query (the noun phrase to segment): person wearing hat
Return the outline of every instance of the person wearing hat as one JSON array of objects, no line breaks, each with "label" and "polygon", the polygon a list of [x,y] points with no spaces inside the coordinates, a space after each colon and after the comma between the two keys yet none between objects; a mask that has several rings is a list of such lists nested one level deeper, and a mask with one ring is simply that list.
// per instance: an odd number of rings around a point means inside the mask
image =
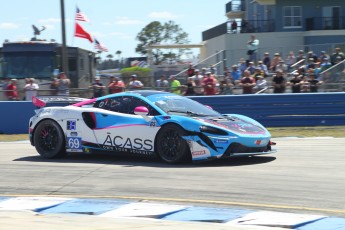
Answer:
[{"label": "person wearing hat", "polygon": [[209,71],[206,73],[206,77],[202,80],[202,85],[204,89],[204,94],[207,95],[215,95],[216,93],[216,87],[217,81],[211,71]]},{"label": "person wearing hat", "polygon": [[[298,55],[296,57],[296,62],[299,62],[306,59],[305,52],[303,50],[299,50],[298,53]],[[305,63],[301,63],[302,65]]]},{"label": "person wearing hat", "polygon": [[285,60],[280,59],[282,60],[279,60],[278,64],[277,64],[275,69],[276,71],[280,70],[284,72],[285,73],[287,73],[288,68],[284,61]]},{"label": "person wearing hat", "polygon": [[39,88],[38,84],[34,82],[36,80],[33,78],[29,78],[28,83],[24,86],[25,94],[25,100],[27,101],[31,101],[32,99],[32,97],[36,97],[37,95],[37,91]]},{"label": "person wearing hat", "polygon": [[309,81],[308,79],[309,85],[309,92],[318,92],[318,88],[322,83],[323,82],[318,80],[314,71],[315,70],[309,70]]},{"label": "person wearing hat", "polygon": [[265,52],[264,55],[263,60],[262,58],[262,62],[265,66],[266,64],[266,66],[269,71],[271,63],[271,58],[269,52]]},{"label": "person wearing hat", "polygon": [[321,62],[321,72],[325,71],[326,70],[332,66],[332,64],[327,57],[326,57],[322,59]]},{"label": "person wearing hat", "polygon": [[187,73],[188,77],[191,77],[195,75],[195,69],[193,65],[191,64],[190,63],[188,70],[187,68]]},{"label": "person wearing hat", "polygon": [[240,58],[238,66],[238,68],[241,72],[241,76],[243,76],[244,72],[247,68],[248,67],[246,61],[245,62],[244,58]]},{"label": "person wearing hat", "polygon": [[135,74],[133,74],[132,73],[131,78],[128,84],[127,88],[132,90],[139,89],[144,87],[143,83],[139,80],[138,79],[137,75]]},{"label": "person wearing hat", "polygon": [[336,47],[335,50],[335,51],[331,56],[331,60],[330,60],[332,65],[336,64],[336,63],[345,59],[345,54],[342,52],[340,47]]},{"label": "person wearing hat", "polygon": [[264,75],[264,77],[268,77],[269,74],[267,66],[262,62],[264,61],[258,61],[257,69],[258,68],[260,68]]},{"label": "person wearing hat", "polygon": [[253,75],[255,71],[256,67],[255,68],[254,62],[248,62],[248,68],[247,66],[246,70],[250,71],[250,74]]},{"label": "person wearing hat", "polygon": [[233,65],[232,68],[231,73],[230,71],[231,78],[234,84],[237,85],[238,85],[241,79],[242,75],[241,69],[240,71],[237,65]]},{"label": "person wearing hat", "polygon": [[202,80],[203,82],[204,77],[206,77],[206,74],[208,71],[205,72],[205,75],[201,75],[199,72],[199,70],[196,70],[195,73],[195,75],[191,77],[191,79],[194,83],[195,87],[194,89],[194,93],[197,95],[204,95],[204,89],[202,85]]},{"label": "person wearing hat", "polygon": [[319,57],[318,56],[318,61],[324,60],[323,59],[323,58],[327,58],[330,59],[330,56],[325,52],[327,51],[321,51]]},{"label": "person wearing hat", "polygon": [[256,76],[256,82],[255,82],[256,84],[253,89],[256,92],[258,92],[265,89],[267,86],[267,82],[264,78],[263,74],[259,74],[257,75]]},{"label": "person wearing hat", "polygon": [[6,97],[7,95],[8,100],[13,101],[19,100],[19,97],[17,89],[17,79],[11,79],[10,83],[7,85],[6,90]]},{"label": "person wearing hat", "polygon": [[295,62],[296,64],[296,57],[293,51],[290,51],[285,60],[288,70],[288,72],[291,72],[292,71],[292,67],[291,67]]},{"label": "person wearing hat", "polygon": [[272,84],[274,89],[273,92],[276,93],[283,93],[285,92],[286,82],[285,76],[283,71],[279,69],[279,70],[276,71],[276,75],[272,78]]},{"label": "person wearing hat", "polygon": [[276,67],[282,59],[281,58],[280,54],[279,53],[275,53],[273,58],[271,62],[270,69],[273,73],[274,72],[277,70]]},{"label": "person wearing hat", "polygon": [[169,77],[170,83],[171,81],[170,86],[171,92],[176,94],[181,95],[181,84],[179,80],[177,80],[175,75],[172,75]]},{"label": "person wearing hat", "polygon": [[97,76],[96,75],[95,80],[89,87],[90,88],[93,90],[93,98],[97,98],[103,96],[105,87],[101,81],[100,82],[100,78],[101,77]]},{"label": "person wearing hat", "polygon": [[295,72],[294,72],[292,77],[288,83],[291,87],[291,92],[294,93],[301,93],[301,82],[302,80],[300,75],[297,71]]}]

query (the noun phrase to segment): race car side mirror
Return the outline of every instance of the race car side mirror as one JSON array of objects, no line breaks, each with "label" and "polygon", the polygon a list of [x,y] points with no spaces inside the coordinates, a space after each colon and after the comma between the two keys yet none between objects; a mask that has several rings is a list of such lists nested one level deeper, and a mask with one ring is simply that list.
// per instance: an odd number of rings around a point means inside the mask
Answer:
[{"label": "race car side mirror", "polygon": [[151,118],[147,116],[149,112],[148,108],[144,106],[137,106],[139,107],[135,107],[134,112],[137,115],[139,115],[143,117],[147,122],[151,121]]},{"label": "race car side mirror", "polygon": [[136,115],[146,116],[149,112],[147,107],[143,106],[137,106],[139,107],[135,107],[134,112]]}]

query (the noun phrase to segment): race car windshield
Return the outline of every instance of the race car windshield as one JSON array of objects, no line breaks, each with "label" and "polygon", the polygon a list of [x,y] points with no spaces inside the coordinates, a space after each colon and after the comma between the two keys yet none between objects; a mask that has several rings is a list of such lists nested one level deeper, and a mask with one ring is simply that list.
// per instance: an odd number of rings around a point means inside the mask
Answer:
[{"label": "race car windshield", "polygon": [[197,113],[191,112],[191,111],[175,110],[169,110],[165,112],[170,113],[184,113],[188,115],[195,116],[210,116],[208,115]]},{"label": "race car windshield", "polygon": [[221,116],[219,113],[197,102],[187,98],[179,97],[177,98],[164,98],[166,99],[156,101],[155,104],[156,105],[165,112],[171,114],[171,113],[175,113],[184,114],[190,116],[217,116],[217,117]]}]

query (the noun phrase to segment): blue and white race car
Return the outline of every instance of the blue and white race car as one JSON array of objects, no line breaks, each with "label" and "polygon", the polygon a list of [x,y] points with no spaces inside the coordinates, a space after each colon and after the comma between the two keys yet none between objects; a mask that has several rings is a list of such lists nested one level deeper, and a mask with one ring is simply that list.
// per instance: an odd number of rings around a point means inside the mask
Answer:
[{"label": "blue and white race car", "polygon": [[[195,161],[210,160],[238,156],[250,156],[266,154],[276,152],[270,148],[274,143],[270,141],[271,135],[263,126],[256,121],[246,116],[235,114],[221,114],[206,106],[186,97],[166,92],[141,90],[143,91],[132,91],[104,96],[99,98],[89,99],[64,107],[47,107],[39,108],[29,122],[30,141],[40,155],[45,158],[53,158],[62,157],[71,152],[78,152],[91,153],[102,152],[143,156],[157,156],[167,163],[178,163],[191,160]],[[34,104],[44,106],[43,102],[35,98]]]}]

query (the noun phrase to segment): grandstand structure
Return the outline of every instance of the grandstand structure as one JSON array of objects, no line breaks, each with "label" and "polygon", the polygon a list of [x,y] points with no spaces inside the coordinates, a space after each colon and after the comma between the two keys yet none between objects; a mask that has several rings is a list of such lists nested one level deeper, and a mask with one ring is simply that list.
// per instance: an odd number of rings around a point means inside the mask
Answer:
[{"label": "grandstand structure", "polygon": [[[262,57],[265,52],[269,52],[272,56],[275,53],[280,53],[282,57],[286,57],[290,51],[297,52],[302,49],[305,53],[312,51],[318,55],[322,50],[331,55],[334,51],[335,47],[339,47],[345,52],[345,43],[344,39],[345,29],[345,7],[343,7],[343,0],[334,0],[330,1],[316,0],[305,0],[303,1],[295,0],[231,0],[225,6],[225,22],[221,24],[202,32],[202,37],[205,44],[205,56],[210,56],[224,49],[224,52],[213,60],[208,60],[205,65],[213,64],[222,61],[218,68],[220,71],[226,66],[239,63],[240,58],[247,58],[246,51],[246,43],[252,33],[261,41],[258,50],[258,57]],[[230,25],[236,20],[237,28],[234,30]]]}]

